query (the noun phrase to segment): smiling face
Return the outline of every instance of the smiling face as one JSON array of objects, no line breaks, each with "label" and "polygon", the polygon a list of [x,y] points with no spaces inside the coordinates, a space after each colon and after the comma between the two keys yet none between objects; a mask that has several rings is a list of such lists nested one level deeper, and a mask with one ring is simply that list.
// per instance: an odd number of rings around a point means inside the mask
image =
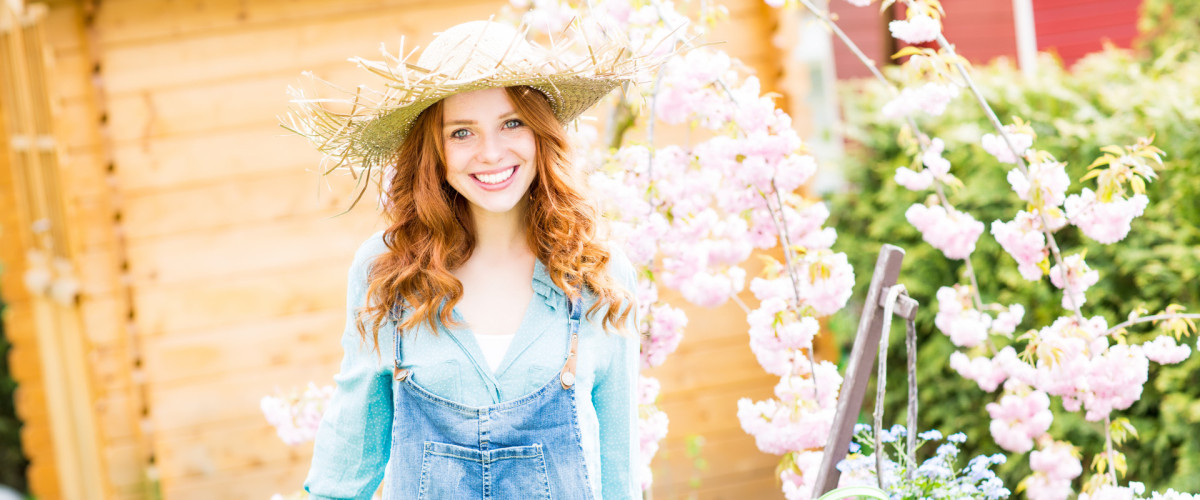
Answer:
[{"label": "smiling face", "polygon": [[490,214],[505,214],[524,207],[526,195],[536,175],[536,140],[533,132],[517,113],[504,88],[489,88],[450,96],[443,100],[443,122],[442,135],[448,183],[471,204],[472,211],[478,216]]}]

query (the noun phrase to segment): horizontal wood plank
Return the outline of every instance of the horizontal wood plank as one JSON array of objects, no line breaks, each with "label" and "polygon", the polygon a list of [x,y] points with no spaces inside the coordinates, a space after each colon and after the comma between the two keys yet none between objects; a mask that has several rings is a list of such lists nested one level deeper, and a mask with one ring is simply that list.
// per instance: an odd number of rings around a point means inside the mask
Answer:
[{"label": "horizontal wood plank", "polygon": [[332,383],[332,378],[336,371],[336,362],[322,366],[317,364],[292,365],[266,368],[259,371],[251,378],[240,372],[231,372],[192,384],[158,388],[151,383],[148,388],[154,440],[158,442],[175,433],[194,433],[206,428],[220,428],[226,425],[237,425],[251,419],[263,418],[260,403],[263,397],[274,394],[278,390],[289,391],[293,389],[306,387],[309,382],[325,385]]},{"label": "horizontal wood plank", "polygon": [[[692,492],[710,494],[716,489],[730,483],[745,483],[747,478],[751,479],[750,483],[767,487],[769,491],[773,490],[774,496],[761,497],[757,496],[743,498],[771,498],[781,496],[773,474],[780,457],[758,451],[751,436],[741,433],[724,433],[700,436],[703,440],[697,457],[688,456],[688,440],[694,436],[670,436],[664,443],[653,463],[655,496]],[[707,467],[703,469],[696,468],[695,458],[705,460]],[[699,483],[693,487],[692,481]]]},{"label": "horizontal wood plank", "polygon": [[268,318],[344,307],[347,273],[352,257],[348,255],[323,262],[310,262],[293,269],[284,269],[270,274],[262,273],[249,276],[237,276],[215,281],[198,282],[176,287],[156,287],[134,288],[135,324],[139,335],[152,336],[194,330],[233,326],[245,322],[259,321]]},{"label": "horizontal wood plank", "polygon": [[[332,175],[322,179],[316,171],[307,172],[298,166],[294,169],[269,173],[252,177],[246,176],[210,184],[184,185],[177,188],[153,190],[125,197],[123,201],[122,227],[127,238],[134,242],[191,232],[212,233],[217,230],[231,230],[235,226],[260,226],[265,223],[304,219],[316,221],[342,213],[350,204],[356,191],[356,180],[344,175]],[[353,214],[336,219],[369,217],[376,204],[377,191],[370,185],[362,203]]]},{"label": "horizontal wood plank", "polygon": [[324,366],[335,365],[342,356],[340,344],[346,313],[343,307],[245,323],[225,328],[145,338],[145,361],[147,370],[155,374],[154,385],[160,388],[186,384],[193,384],[229,373],[253,373],[273,367],[297,366],[315,363]]},{"label": "horizontal wood plank", "polygon": [[312,442],[294,446],[290,446],[282,442],[273,427],[260,414],[258,419],[252,418],[214,428],[203,429],[194,433],[172,433],[159,436],[156,440],[156,449],[162,458],[158,463],[159,471],[165,481],[186,480],[202,480],[227,476],[232,473],[259,468],[267,464],[277,464],[284,463],[302,465],[311,464]]},{"label": "horizontal wood plank", "polygon": [[234,181],[243,176],[261,176],[265,173],[285,173],[308,168],[315,172],[322,157],[301,138],[285,136],[286,132],[274,122],[264,121],[250,128],[220,131],[198,137],[179,137],[114,145],[115,180],[121,187],[123,193],[133,196],[147,191]]},{"label": "horizontal wood plank", "polygon": [[138,242],[130,241],[127,250],[131,276],[137,288],[151,290],[162,285],[189,282],[222,280],[229,277],[244,276],[298,267],[306,263],[352,256],[364,239],[361,235],[373,233],[380,225],[375,215],[360,211],[337,219],[296,218],[253,226],[238,226],[210,231],[189,232],[167,237],[149,239]]},{"label": "horizontal wood plank", "polygon": [[210,500],[214,498],[225,500],[260,500],[268,498],[277,493],[288,495],[301,490],[304,479],[309,467],[310,463],[284,462],[273,464],[265,464],[260,467],[242,469],[234,473],[224,474],[201,479],[193,478],[167,479],[162,482],[162,497],[173,500]]},{"label": "horizontal wood plank", "polygon": [[[301,0],[297,1],[263,0],[252,2],[243,2],[236,0],[184,0],[169,2],[149,0],[117,0],[105,2],[99,12],[97,23],[102,32],[100,42],[107,46],[136,45],[237,31],[245,31],[278,25],[300,25],[331,17],[366,14],[391,9],[405,9],[422,10],[437,0],[345,0],[336,3],[323,0]],[[491,0],[496,9],[504,4],[503,0]]]},{"label": "horizontal wood plank", "polygon": [[401,7],[385,8],[342,15],[325,16],[306,23],[285,24],[219,33],[215,36],[183,37],[168,41],[148,44],[110,45],[102,54],[102,70],[107,90],[113,95],[142,92],[148,89],[201,84],[254,75],[266,75],[308,66],[319,66],[355,55],[375,56],[380,41],[398,42],[403,35],[410,34],[409,44],[426,43],[430,38],[428,19],[438,19],[448,24],[486,17],[496,11],[496,0],[439,2],[417,11]]}]

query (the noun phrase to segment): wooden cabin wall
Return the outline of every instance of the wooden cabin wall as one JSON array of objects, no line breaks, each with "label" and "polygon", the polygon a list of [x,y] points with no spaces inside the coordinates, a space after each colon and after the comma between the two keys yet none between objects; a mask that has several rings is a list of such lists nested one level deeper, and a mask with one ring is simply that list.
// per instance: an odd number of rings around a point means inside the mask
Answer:
[{"label": "wooden cabin wall", "polygon": [[[1,289],[8,307],[4,318],[12,348],[9,354],[12,376],[19,385],[15,396],[18,415],[23,420],[22,443],[30,465],[27,473],[31,490],[41,499],[54,499],[83,487],[87,498],[144,498],[145,444],[141,437],[141,407],[133,382],[138,372],[127,333],[126,287],[122,278],[120,241],[101,124],[103,114],[93,82],[93,63],[81,3],[52,0],[41,22],[44,28],[44,53],[49,64],[45,86],[52,108],[58,154],[58,173],[64,188],[61,202],[67,219],[66,245],[74,263],[81,291],[75,305],[66,307],[81,325],[81,338],[62,338],[61,342],[82,343],[89,386],[79,392],[89,394],[81,407],[91,410],[97,436],[86,436],[87,441],[100,442],[97,466],[104,472],[99,481],[63,487],[64,475],[56,458],[44,374],[71,368],[44,365],[37,339],[34,301],[42,300],[27,293],[22,278],[27,265],[19,236],[28,230],[14,202],[15,186],[0,186],[5,195],[2,210],[5,216],[1,259],[5,265]],[[11,183],[11,173],[5,167],[1,183]]]},{"label": "wooden cabin wall", "polygon": [[[278,128],[277,116],[287,111],[286,87],[305,84],[300,71],[349,86],[368,80],[346,58],[355,54],[375,58],[381,41],[394,51],[404,34],[409,47],[427,42],[433,29],[497,13],[501,0],[173,0],[108,0],[83,2],[51,1],[52,46],[60,77],[54,87],[69,164],[69,183],[84,286],[83,305],[111,498],[150,498],[152,485],[167,499],[261,499],[298,490],[309,465],[312,446],[286,447],[262,417],[260,399],[276,390],[331,383],[339,362],[347,268],[359,243],[382,226],[368,199],[350,214],[332,217],[345,208],[351,183],[346,177],[318,183],[319,156],[304,142]],[[744,314],[734,305],[714,309],[687,307],[691,323],[676,355],[652,373],[664,386],[660,404],[671,419],[670,434],[655,462],[654,498],[781,497],[773,472],[778,457],[759,453],[736,419],[736,402],[739,397],[768,398],[777,379],[763,372],[749,349]],[[757,70],[766,91],[774,90],[780,71],[779,53],[772,43],[774,14],[759,0],[728,0],[730,17],[711,39],[728,41],[722,48]],[[25,343],[12,356],[23,382],[20,405],[31,458],[34,493],[44,499],[58,498],[38,401],[36,364],[15,362],[33,347]],[[698,470],[685,448],[690,436],[702,436],[706,469]],[[5,271],[4,292],[15,290],[19,268]],[[14,307],[8,325],[18,335],[21,309]]]}]

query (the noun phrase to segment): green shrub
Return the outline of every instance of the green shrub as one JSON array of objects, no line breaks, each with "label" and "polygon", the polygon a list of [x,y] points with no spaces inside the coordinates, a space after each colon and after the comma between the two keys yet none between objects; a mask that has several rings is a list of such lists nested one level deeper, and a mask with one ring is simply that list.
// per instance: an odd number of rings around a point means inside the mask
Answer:
[{"label": "green shrub", "polygon": [[[1068,255],[1085,250],[1090,267],[1100,271],[1102,280],[1088,291],[1085,316],[1102,315],[1114,326],[1138,305],[1157,312],[1174,302],[1186,306],[1189,312],[1200,312],[1200,107],[1200,57],[1178,45],[1153,45],[1151,58],[1113,49],[1089,56],[1068,71],[1048,56],[1040,59],[1038,75],[1028,80],[1004,60],[972,72],[985,97],[1006,124],[1016,115],[1032,123],[1038,135],[1035,146],[1064,161],[1073,180],[1079,179],[1103,146],[1132,144],[1140,137],[1156,133],[1155,144],[1168,153],[1158,181],[1149,186],[1150,206],[1124,241],[1105,246],[1086,239],[1071,226],[1055,236]],[[949,368],[947,359],[955,347],[933,325],[938,287],[966,282],[962,261],[950,261],[924,241],[903,216],[907,207],[926,198],[894,183],[895,168],[909,165],[915,153],[898,143],[899,123],[882,123],[878,110],[890,98],[877,81],[853,82],[842,90],[849,148],[843,167],[849,188],[830,197],[831,223],[840,233],[836,248],[845,252],[860,275],[855,297],[861,303],[881,243],[896,244],[907,251],[900,281],[922,305],[918,320],[919,340],[920,428],[967,432],[970,437],[963,456],[1001,451],[991,441],[985,404],[997,399]],[[1129,479],[1144,482],[1148,488],[1200,492],[1200,384],[1200,354],[1193,354],[1186,362],[1171,366],[1152,365],[1141,401],[1113,417],[1127,416],[1137,427],[1141,437],[1118,448],[1128,455]],[[1023,206],[1004,177],[1012,166],[999,163],[980,147],[980,135],[993,131],[971,95],[957,97],[942,117],[925,117],[919,122],[925,133],[946,140],[947,158],[966,187],[948,194],[951,202],[988,226],[995,220],[1010,220]],[[1017,332],[1046,325],[1062,313],[1059,292],[1045,279],[1035,284],[1021,279],[1014,262],[985,230],[971,258],[985,302],[1024,304],[1027,313]],[[1082,447],[1085,470],[1104,445],[1101,424],[1083,421],[1082,414],[1064,412],[1056,401],[1052,434]],[[901,328],[893,334],[887,415],[890,422],[902,422],[905,402]],[[845,347],[851,343],[858,311],[849,308],[830,324]],[[1029,472],[1027,459],[1012,460],[999,471],[1006,483],[1013,487]],[[1151,337],[1150,326],[1134,330],[1131,342]],[[1070,193],[1096,184],[1073,182]]]}]

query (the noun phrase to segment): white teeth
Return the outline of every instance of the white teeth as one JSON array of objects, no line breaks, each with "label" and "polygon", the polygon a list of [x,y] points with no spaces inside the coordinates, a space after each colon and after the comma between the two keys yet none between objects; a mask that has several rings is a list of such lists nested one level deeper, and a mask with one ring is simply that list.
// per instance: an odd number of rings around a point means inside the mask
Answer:
[{"label": "white teeth", "polygon": [[515,172],[516,167],[515,166],[507,170],[492,174],[480,175],[482,174],[475,174],[474,177],[481,182],[488,184],[497,184],[506,180]]}]

